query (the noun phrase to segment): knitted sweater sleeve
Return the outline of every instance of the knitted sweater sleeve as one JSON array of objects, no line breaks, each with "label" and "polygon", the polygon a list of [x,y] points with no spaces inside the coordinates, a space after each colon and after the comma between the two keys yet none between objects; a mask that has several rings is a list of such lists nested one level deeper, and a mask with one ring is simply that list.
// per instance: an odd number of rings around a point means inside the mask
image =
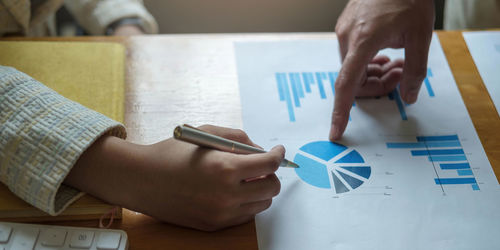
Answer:
[{"label": "knitted sweater sleeve", "polygon": [[15,194],[27,202],[51,215],[57,215],[84,193],[63,184],[65,178],[82,153],[100,137],[105,134],[125,138],[126,132],[123,125],[101,114],[65,98],[46,86],[23,73],[9,67],[0,66],[0,181],[4,184]]}]

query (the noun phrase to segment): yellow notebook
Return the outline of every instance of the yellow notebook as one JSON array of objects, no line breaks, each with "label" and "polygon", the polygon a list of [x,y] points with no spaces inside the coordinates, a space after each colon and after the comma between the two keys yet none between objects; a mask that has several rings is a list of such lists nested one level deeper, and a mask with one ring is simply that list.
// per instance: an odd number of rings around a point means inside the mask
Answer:
[{"label": "yellow notebook", "polygon": [[[66,97],[113,119],[123,123],[124,119],[124,74],[125,50],[122,44],[90,42],[86,43],[76,42],[26,42],[0,42],[0,65],[11,66],[27,74]],[[0,220],[27,221],[58,220],[71,219],[89,219],[98,218],[104,213],[113,207],[88,195],[84,196],[65,210],[61,216],[53,217],[35,208],[13,195],[6,186],[0,183]]]}]

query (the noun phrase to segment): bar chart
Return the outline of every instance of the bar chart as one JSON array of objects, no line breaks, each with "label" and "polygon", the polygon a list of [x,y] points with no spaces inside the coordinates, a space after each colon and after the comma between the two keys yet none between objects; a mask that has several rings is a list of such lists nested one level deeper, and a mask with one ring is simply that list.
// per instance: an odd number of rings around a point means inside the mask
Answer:
[{"label": "bar chart", "polygon": [[[317,98],[327,100],[327,90],[334,96],[335,92],[335,88],[334,87],[338,72],[328,71],[330,72],[279,72],[275,73],[277,88],[280,101],[285,103],[287,109],[290,122],[294,122],[297,120],[296,111],[302,106],[301,104],[308,95],[311,98]],[[387,95],[388,99],[395,102],[403,121],[408,119],[405,108],[406,105],[402,100],[399,94],[399,89],[397,88]],[[428,68],[426,77],[423,83],[429,97],[436,97],[430,81],[429,78],[433,76],[432,70]],[[312,96],[313,88],[317,88],[317,96]],[[352,106],[356,106],[355,101]]]},{"label": "bar chart", "polygon": [[386,143],[387,149],[402,149],[409,150],[411,157],[423,157],[427,158],[427,161],[432,163],[436,176],[434,179],[434,183],[441,186],[444,192],[444,185],[470,185],[473,191],[481,190],[479,186],[469,163],[466,155],[462,147],[459,139],[457,135],[442,135],[438,136],[416,136],[416,142],[392,142]]}]

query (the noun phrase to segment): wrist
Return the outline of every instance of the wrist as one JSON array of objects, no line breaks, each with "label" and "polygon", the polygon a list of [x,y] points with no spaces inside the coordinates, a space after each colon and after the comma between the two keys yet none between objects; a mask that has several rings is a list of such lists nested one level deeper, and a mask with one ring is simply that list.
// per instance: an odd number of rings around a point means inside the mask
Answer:
[{"label": "wrist", "polygon": [[136,184],[131,182],[135,181],[134,175],[138,164],[142,155],[142,146],[130,143],[122,139],[111,136],[103,136],[95,142],[83,153],[66,178],[64,183],[103,200],[109,203],[124,206],[128,204],[131,195],[128,194]]}]

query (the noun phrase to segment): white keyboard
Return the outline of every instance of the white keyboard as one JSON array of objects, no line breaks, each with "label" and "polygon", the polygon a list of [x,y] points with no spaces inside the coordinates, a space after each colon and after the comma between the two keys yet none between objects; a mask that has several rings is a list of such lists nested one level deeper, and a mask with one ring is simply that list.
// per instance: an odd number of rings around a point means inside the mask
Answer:
[{"label": "white keyboard", "polygon": [[81,249],[124,250],[128,249],[128,238],[126,233],[122,230],[102,229],[93,228],[73,227],[57,226],[34,224],[14,223],[0,222],[0,250],[33,250],[31,249],[39,250],[68,249],[72,250]]}]

